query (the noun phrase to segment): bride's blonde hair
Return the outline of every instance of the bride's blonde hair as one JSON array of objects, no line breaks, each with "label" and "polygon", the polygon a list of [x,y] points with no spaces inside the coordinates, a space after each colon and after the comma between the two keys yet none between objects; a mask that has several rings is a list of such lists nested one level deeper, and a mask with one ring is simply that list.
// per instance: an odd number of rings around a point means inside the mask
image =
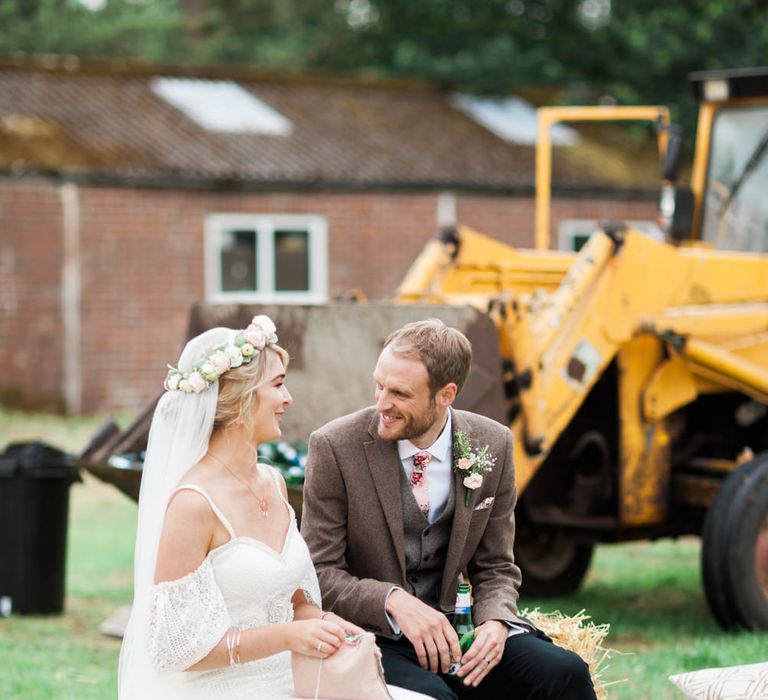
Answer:
[{"label": "bride's blonde hair", "polygon": [[286,369],[289,362],[289,356],[286,350],[276,344],[269,344],[248,364],[244,364],[228,371],[219,378],[219,391],[213,427],[214,431],[221,430],[240,423],[247,425],[246,421],[258,404],[258,390],[270,380],[267,373],[269,353],[275,353]]}]

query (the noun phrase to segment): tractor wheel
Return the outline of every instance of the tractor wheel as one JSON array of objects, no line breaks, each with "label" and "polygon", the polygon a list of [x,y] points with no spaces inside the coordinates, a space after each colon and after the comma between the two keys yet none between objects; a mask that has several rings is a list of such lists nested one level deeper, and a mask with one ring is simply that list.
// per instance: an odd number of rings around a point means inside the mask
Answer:
[{"label": "tractor wheel", "polygon": [[737,494],[745,483],[752,484],[752,473],[764,462],[764,458],[759,457],[742,465],[725,478],[714,500],[707,511],[702,533],[701,558],[701,573],[705,597],[713,617],[724,630],[732,630],[738,627],[738,621],[731,581],[727,566],[727,557],[730,544],[726,534]]},{"label": "tractor wheel", "polygon": [[578,543],[560,529],[540,528],[523,526],[518,528],[514,549],[516,562],[522,571],[521,597],[550,597],[569,594],[577,590],[585,576],[590,564],[594,545]]},{"label": "tractor wheel", "polygon": [[727,570],[730,576],[738,623],[750,630],[768,630],[768,453],[757,459],[761,462],[752,473],[751,483],[745,482],[736,495],[731,515],[727,524],[729,546],[727,554]]}]

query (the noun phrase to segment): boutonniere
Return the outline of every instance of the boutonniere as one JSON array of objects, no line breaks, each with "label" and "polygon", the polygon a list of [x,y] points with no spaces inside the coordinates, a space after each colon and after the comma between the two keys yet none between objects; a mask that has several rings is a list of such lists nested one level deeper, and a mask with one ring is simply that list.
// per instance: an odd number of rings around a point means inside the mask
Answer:
[{"label": "boutonniere", "polygon": [[462,478],[462,482],[466,489],[464,502],[467,507],[470,500],[471,492],[482,485],[484,474],[491,471],[493,466],[496,462],[496,458],[488,454],[489,445],[482,448],[472,448],[469,437],[461,431],[457,430],[454,436],[453,448],[454,460],[454,469]]}]

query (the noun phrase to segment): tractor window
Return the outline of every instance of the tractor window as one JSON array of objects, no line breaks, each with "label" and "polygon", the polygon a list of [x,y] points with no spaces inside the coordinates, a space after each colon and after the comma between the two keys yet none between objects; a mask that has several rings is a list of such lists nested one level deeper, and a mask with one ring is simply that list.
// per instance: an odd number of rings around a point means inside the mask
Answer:
[{"label": "tractor window", "polygon": [[762,252],[768,252],[768,199],[765,195],[768,190],[768,105],[746,108],[724,108],[718,112],[713,126],[707,186],[705,190],[702,235],[703,240],[712,243],[717,249]]}]

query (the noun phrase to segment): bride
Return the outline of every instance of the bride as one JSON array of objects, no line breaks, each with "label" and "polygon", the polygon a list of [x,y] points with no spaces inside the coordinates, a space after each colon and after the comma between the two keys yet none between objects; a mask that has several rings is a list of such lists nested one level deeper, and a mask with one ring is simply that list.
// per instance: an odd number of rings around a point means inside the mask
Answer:
[{"label": "bride", "polygon": [[[274,700],[292,697],[290,651],[323,659],[332,655],[344,642],[346,635],[364,631],[334,614],[322,611],[315,572],[306,546],[299,533],[282,478],[274,468],[257,463],[257,444],[279,438],[283,412],[293,402],[284,381],[289,356],[277,343],[274,325],[267,316],[256,316],[246,330],[212,329],[191,340],[165,380],[166,391],[156,407],[150,432],[141,485],[134,577],[134,604],[121,651],[118,686],[120,700],[167,700],[197,698],[204,700]],[[425,697],[390,687],[395,699]]]}]

